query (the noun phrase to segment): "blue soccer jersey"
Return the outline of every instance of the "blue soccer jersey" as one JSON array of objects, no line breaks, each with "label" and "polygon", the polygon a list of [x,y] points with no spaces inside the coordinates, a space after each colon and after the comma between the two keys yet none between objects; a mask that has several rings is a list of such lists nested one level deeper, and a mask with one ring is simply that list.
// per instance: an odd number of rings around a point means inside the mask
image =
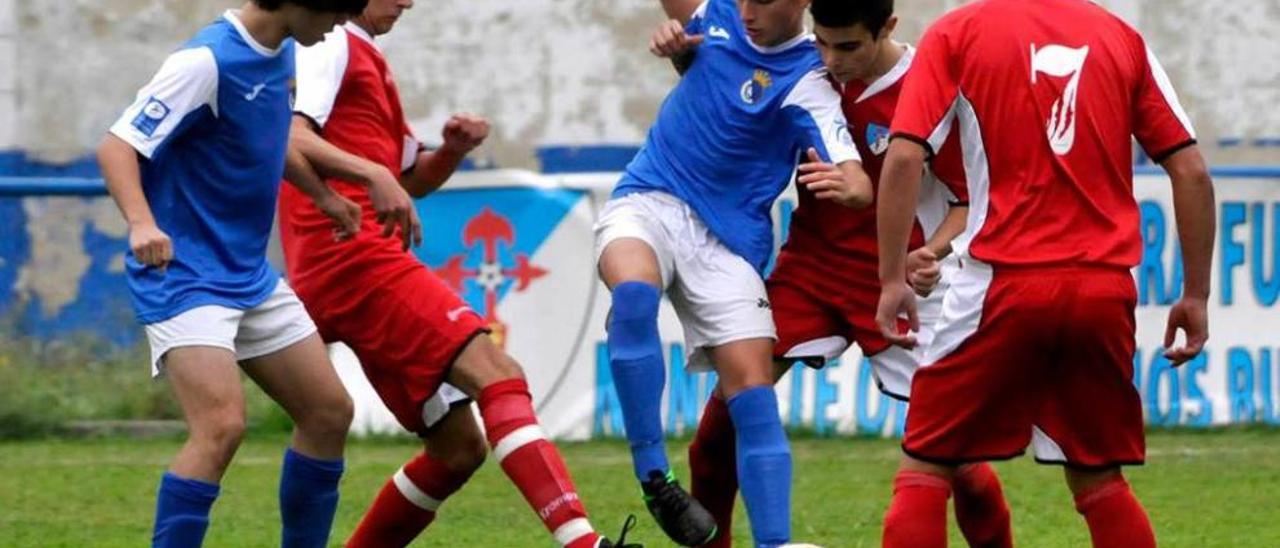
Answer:
[{"label": "blue soccer jersey", "polygon": [[711,231],[729,248],[762,272],[774,245],[770,211],[773,203],[791,180],[798,160],[808,147],[814,147],[824,159],[836,163],[859,159],[841,110],[839,95],[829,81],[811,35],[805,34],[776,47],[763,48],[751,42],[742,23],[735,0],[708,0],[699,7],[687,26],[687,33],[704,35],[691,66],[665,100],[640,152],[629,165],[613,194],[615,198],[636,192],[659,191],[675,195],[690,205]]},{"label": "blue soccer jersey", "polygon": [[233,12],[229,11],[169,57],[149,84],[140,90],[135,101],[109,131],[133,146],[139,154],[143,190],[160,229],[172,238],[174,258],[166,270],[143,266],[129,252],[125,261],[137,319],[145,324],[163,321],[195,307],[214,304],[247,311],[264,301],[274,291],[280,276],[265,260],[278,191],[282,179],[292,113],[291,97],[294,73],[293,41],[289,39],[274,51],[256,43]]}]

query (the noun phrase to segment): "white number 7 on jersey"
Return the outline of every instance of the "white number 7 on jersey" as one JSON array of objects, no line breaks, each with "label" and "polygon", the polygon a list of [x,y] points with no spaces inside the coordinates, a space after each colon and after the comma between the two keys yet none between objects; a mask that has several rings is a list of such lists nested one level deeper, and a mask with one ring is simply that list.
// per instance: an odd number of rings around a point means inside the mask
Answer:
[{"label": "white number 7 on jersey", "polygon": [[1047,124],[1047,132],[1052,150],[1059,155],[1066,155],[1073,147],[1076,130],[1078,84],[1082,76],[1085,60],[1089,52],[1089,47],[1071,48],[1059,45],[1048,45],[1037,50],[1036,44],[1031,44],[1031,80],[1034,85],[1037,81],[1037,74],[1042,73],[1056,77],[1071,77],[1063,91],[1063,95],[1054,102]]}]

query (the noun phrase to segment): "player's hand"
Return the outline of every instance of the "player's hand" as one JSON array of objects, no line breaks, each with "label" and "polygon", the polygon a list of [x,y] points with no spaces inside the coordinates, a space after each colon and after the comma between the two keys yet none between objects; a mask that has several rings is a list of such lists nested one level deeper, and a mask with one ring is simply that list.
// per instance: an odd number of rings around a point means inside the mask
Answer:
[{"label": "player's hand", "polygon": [[800,174],[797,181],[820,199],[831,200],[848,207],[853,207],[859,204],[856,188],[837,165],[823,161],[818,152],[815,148],[811,147],[807,150],[808,161],[799,165],[797,169]]},{"label": "player's hand", "polygon": [[162,269],[167,267],[173,256],[172,243],[170,237],[165,233],[153,222],[130,224],[129,235],[129,244],[136,260],[142,265]]},{"label": "player's hand", "polygon": [[443,142],[442,149],[461,155],[465,155],[481,145],[488,135],[490,130],[489,122],[484,118],[470,113],[459,113],[454,115],[446,122],[442,131]]},{"label": "player's hand", "polygon": [[935,253],[925,245],[908,254],[906,264],[908,285],[921,297],[928,297],[938,285],[941,279],[941,265]]},{"label": "player's hand", "polygon": [[316,207],[335,223],[334,234],[335,241],[344,241],[352,238],[359,233],[361,222],[361,208],[358,204],[335,192],[329,192],[323,197],[316,200]]},{"label": "player's hand", "polygon": [[382,238],[391,237],[399,229],[401,239],[403,244],[402,249],[407,251],[410,247],[420,245],[422,241],[422,230],[413,201],[397,179],[384,168],[379,167],[379,173],[370,178],[370,197],[374,207],[377,222],[383,227]]},{"label": "player's hand", "polygon": [[665,58],[675,58],[695,48],[704,41],[703,35],[690,35],[685,32],[684,26],[678,20],[672,19],[661,24],[654,32],[651,38],[649,49],[654,56]]},{"label": "player's hand", "polygon": [[[1202,351],[1208,337],[1207,303],[1206,299],[1184,297],[1174,304],[1170,311],[1164,341],[1165,352],[1164,356],[1176,367],[1198,356]],[[1184,332],[1186,340],[1183,346],[1175,348],[1175,334],[1180,329]]]},{"label": "player's hand", "polygon": [[[917,345],[916,337],[910,333],[919,331],[919,322],[917,314],[915,294],[905,281],[899,281],[893,283],[883,284],[876,314],[876,322],[886,340],[896,345],[911,349]],[[899,317],[905,314],[907,318],[910,332],[898,333]]]}]

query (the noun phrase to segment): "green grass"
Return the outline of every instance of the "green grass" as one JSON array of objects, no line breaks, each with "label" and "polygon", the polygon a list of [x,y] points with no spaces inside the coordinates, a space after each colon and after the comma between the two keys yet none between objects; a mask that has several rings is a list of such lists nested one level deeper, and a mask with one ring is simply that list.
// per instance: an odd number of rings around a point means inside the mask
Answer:
[{"label": "green grass", "polygon": [[[157,479],[179,442],[175,440],[31,440],[0,443],[0,546],[140,546],[148,541]],[[1155,432],[1149,436],[1149,465],[1130,470],[1130,479],[1149,510],[1162,546],[1280,546],[1280,432],[1257,429],[1209,433]],[[804,439],[793,442],[796,465],[794,538],[831,547],[878,546],[881,519],[898,453],[894,440]],[[447,502],[438,520],[415,546],[550,546],[554,545],[498,468],[490,461],[463,491]],[[224,482],[207,541],[208,546],[278,546],[275,488],[284,437],[256,436],[246,442]],[[997,465],[1014,511],[1015,539],[1021,546],[1087,546],[1088,535],[1081,519],[1074,512],[1058,467],[1038,466],[1026,458]],[[597,527],[612,535],[629,512],[642,517],[633,538],[651,547],[668,545],[643,509],[630,475],[626,446],[612,441],[561,446]],[[355,441],[349,450],[349,468],[343,483],[343,497],[333,535],[334,545],[345,539],[380,486],[416,449],[410,440]],[[740,541],[749,538],[740,508],[734,531]],[[671,455],[683,456],[684,443],[672,442]],[[951,545],[964,545],[953,527]],[[683,458],[676,459],[680,471],[687,470]]]}]

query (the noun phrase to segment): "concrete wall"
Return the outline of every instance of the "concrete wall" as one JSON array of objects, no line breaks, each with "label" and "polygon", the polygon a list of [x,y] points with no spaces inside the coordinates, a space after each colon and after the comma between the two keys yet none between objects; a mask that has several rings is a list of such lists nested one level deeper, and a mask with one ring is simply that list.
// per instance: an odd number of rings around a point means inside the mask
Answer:
[{"label": "concrete wall", "polygon": [[[654,0],[423,0],[383,43],[399,79],[409,115],[422,137],[436,136],[442,119],[455,110],[473,110],[492,117],[497,132],[482,154],[508,167],[537,167],[532,150],[545,144],[638,143],[674,78],[667,66],[646,53],[648,31],[663,18]],[[224,9],[238,4],[230,0],[60,0],[56,2],[0,1],[0,148],[19,148],[45,161],[62,161],[86,155],[109,124],[169,51]],[[1221,137],[1280,137],[1280,62],[1280,43],[1272,34],[1280,25],[1280,0],[1107,0],[1102,2],[1145,31],[1154,50],[1161,56],[1207,144]],[[961,0],[901,0],[901,39],[916,40],[928,21]],[[1277,163],[1277,148],[1211,151],[1214,162]],[[10,12],[16,25],[17,52],[7,61],[5,23]],[[16,115],[4,110],[16,99]],[[8,141],[2,139],[7,130],[17,134]]]},{"label": "concrete wall", "polygon": [[16,30],[14,0],[0,0],[0,151],[16,147],[14,133],[17,114],[16,87],[17,79],[17,67]]}]

